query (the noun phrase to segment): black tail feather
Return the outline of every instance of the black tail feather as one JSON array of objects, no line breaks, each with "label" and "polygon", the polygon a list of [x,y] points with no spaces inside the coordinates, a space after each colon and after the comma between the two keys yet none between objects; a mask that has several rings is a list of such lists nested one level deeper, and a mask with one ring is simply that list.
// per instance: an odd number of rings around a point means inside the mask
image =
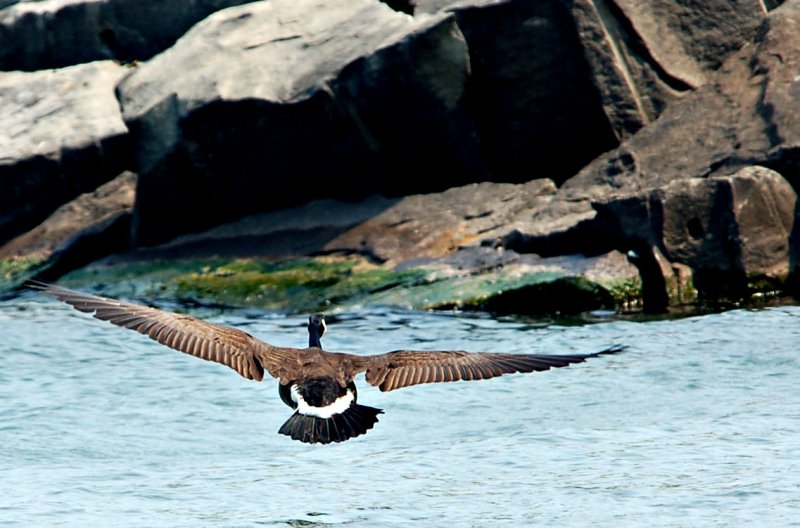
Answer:
[{"label": "black tail feather", "polygon": [[380,409],[353,403],[346,411],[326,419],[295,412],[282,426],[278,432],[301,442],[313,444],[317,443],[326,444],[333,442],[341,442],[364,434],[378,422],[377,415],[384,412]]}]

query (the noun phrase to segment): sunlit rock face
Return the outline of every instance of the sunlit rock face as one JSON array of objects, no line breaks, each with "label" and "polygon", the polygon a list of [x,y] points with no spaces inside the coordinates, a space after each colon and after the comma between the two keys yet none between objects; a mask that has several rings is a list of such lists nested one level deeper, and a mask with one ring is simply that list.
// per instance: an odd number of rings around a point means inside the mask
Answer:
[{"label": "sunlit rock face", "polygon": [[378,192],[388,194],[438,190],[486,177],[471,115],[467,106],[468,50],[454,19],[446,14],[413,18],[370,0],[343,2],[279,0],[250,4],[216,13],[194,28],[171,49],[150,61],[124,80],[118,88],[124,117],[136,144],[140,184],[134,222],[136,243],[147,244],[245,215],[300,204],[322,197],[359,198]]}]

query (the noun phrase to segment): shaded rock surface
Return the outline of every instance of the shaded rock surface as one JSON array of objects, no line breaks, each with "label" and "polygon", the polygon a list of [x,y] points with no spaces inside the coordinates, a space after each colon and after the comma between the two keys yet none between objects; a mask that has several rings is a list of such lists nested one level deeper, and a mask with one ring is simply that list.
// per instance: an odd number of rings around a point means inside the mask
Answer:
[{"label": "shaded rock surface", "polygon": [[215,11],[244,3],[249,0],[144,1],[134,0],[49,0],[45,1],[11,2],[0,3],[0,70],[35,70],[61,67],[100,60],[113,59],[121,61],[145,60],[169,47],[194,24]]},{"label": "shaded rock surface", "polygon": [[409,260],[444,256],[463,246],[478,245],[503,232],[516,218],[537,205],[555,192],[555,186],[551,180],[535,180],[525,184],[495,184],[487,182],[449,189],[442,193],[406,196],[381,213],[340,235],[326,245],[325,249],[363,253],[376,260],[393,265]]},{"label": "shaded rock surface", "polygon": [[124,260],[129,261],[176,258],[226,258],[249,257],[273,259],[295,258],[318,254],[328,253],[327,244],[349,230],[388,209],[399,200],[376,195],[355,203],[329,199],[319,200],[295,208],[254,215],[196,234],[184,235],[164,244],[146,248],[138,248],[129,254],[116,257],[111,260]]},{"label": "shaded rock surface", "polygon": [[0,259],[13,258],[25,258],[46,261],[56,252],[64,248],[73,240],[86,230],[95,230],[114,221],[120,216],[128,215],[132,212],[135,196],[136,175],[130,172],[124,172],[120,176],[90,192],[81,195],[59,208],[36,228],[12,240],[0,248]]},{"label": "shaded rock surface", "polygon": [[704,84],[727,56],[754,38],[767,5],[758,0],[729,0],[676,2],[657,0],[644,2],[632,0],[576,0],[573,8],[592,76],[600,93],[607,116],[618,138],[625,139],[640,128],[656,119],[671,101]]},{"label": "shaded rock surface", "polygon": [[21,284],[26,279],[53,281],[65,274],[110,254],[129,250],[130,219],[135,196],[136,175],[129,172],[124,173],[92,192],[83,194],[59,208],[41,224],[29,232],[14,239],[0,248],[0,262],[12,263],[17,262],[22,265],[6,274],[5,281],[14,286]]},{"label": "shaded rock surface", "polygon": [[395,194],[436,189],[485,178],[472,118],[466,106],[466,81],[469,70],[467,47],[452,18],[443,15],[412,18],[373,0],[357,0],[341,3],[313,0],[275,0],[233,8],[214,14],[193,28],[179,43],[137,70],[120,84],[119,91],[125,119],[137,148],[140,183],[134,219],[135,242],[149,244],[249,214],[291,206],[322,197],[360,198],[374,193]]},{"label": "shaded rock surface", "polygon": [[529,2],[524,0],[416,0],[415,13],[453,12],[470,47],[479,129],[491,169],[497,177],[509,181],[523,181],[535,174],[552,178],[560,183],[574,174],[583,165],[657,118],[669,102],[705,83],[710,73],[718,68],[724,59],[754,37],[765,10],[777,6],[757,0],[673,1],[590,0]]},{"label": "shaded rock surface", "polygon": [[[536,177],[548,177],[560,184],[597,155],[617,145],[618,140],[610,126],[592,77],[568,3],[561,0],[546,0],[531,2],[524,0],[457,2],[449,6],[469,46],[471,73],[470,80],[479,135],[492,176],[501,181],[524,182]],[[438,12],[444,6],[419,3],[417,12]]]},{"label": "shaded rock surface", "polygon": [[128,70],[111,62],[96,62],[62,69],[28,73],[16,72],[0,74],[0,244],[37,225],[63,203],[110,180],[130,165],[127,129],[122,120],[114,94],[114,86]]}]

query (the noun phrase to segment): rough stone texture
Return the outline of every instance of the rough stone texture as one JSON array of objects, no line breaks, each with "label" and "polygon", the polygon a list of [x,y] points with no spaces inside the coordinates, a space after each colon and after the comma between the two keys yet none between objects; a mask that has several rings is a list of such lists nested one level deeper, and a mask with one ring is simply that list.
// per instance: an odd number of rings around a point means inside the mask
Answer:
[{"label": "rough stone texture", "polygon": [[[499,153],[489,164],[505,180],[540,173],[560,181],[574,174],[581,165],[657,118],[669,102],[703,84],[724,59],[753,38],[766,10],[778,3],[758,0],[680,0],[589,0],[528,2],[523,0],[417,0],[415,13],[454,12],[469,44],[475,73],[477,111],[482,119],[482,139]],[[527,141],[528,150],[514,148]]]},{"label": "rough stone texture", "polygon": [[125,117],[137,146],[140,181],[134,220],[135,240],[142,245],[158,242],[178,234],[199,230],[249,214],[287,207],[323,197],[356,199],[374,193],[393,194],[437,190],[486,177],[464,88],[468,75],[468,50],[452,18],[443,15],[412,18],[373,0],[357,0],[341,3],[318,0],[272,0],[224,10],[197,25],[171,49],[153,59],[120,84],[119,91]]},{"label": "rough stone texture", "polygon": [[340,235],[324,246],[326,250],[357,252],[367,255],[376,260],[392,265],[413,259],[440,257],[447,255],[464,246],[479,245],[485,240],[499,236],[515,218],[555,192],[555,186],[551,180],[535,180],[525,184],[508,184],[482,183],[453,188],[441,193],[406,196],[381,213]]},{"label": "rough stone texture", "polygon": [[675,179],[731,174],[740,168],[751,165],[765,165],[776,169],[796,187],[798,183],[798,146],[800,142],[800,111],[798,85],[800,66],[800,2],[790,1],[770,13],[764,21],[755,44],[747,46],[729,58],[707,84],[668,107],[658,120],[642,130],[619,148],[600,157],[588,165],[562,187],[565,195],[573,199],[607,195],[611,193],[628,194],[663,186]]},{"label": "rough stone texture", "polygon": [[111,62],[97,62],[63,69],[28,73],[20,72],[0,73],[0,187],[0,244],[30,229],[42,221],[63,203],[113,178],[130,165],[126,128],[121,118],[114,94],[114,86],[127,70]]},{"label": "rough stone texture", "polygon": [[591,76],[569,7],[563,0],[507,0],[462,2],[450,8],[469,45],[472,74],[470,79],[479,134],[489,167],[496,180],[522,182],[537,177],[547,177],[561,183],[599,154],[617,145],[617,139],[610,127]]},{"label": "rough stone texture", "polygon": [[598,221],[605,222],[617,247],[623,249],[632,248],[644,257],[653,247],[670,262],[684,264],[692,269],[695,288],[706,298],[728,297],[735,298],[746,295],[749,281],[764,278],[779,284],[788,278],[790,270],[790,253],[789,240],[795,221],[796,194],[789,183],[778,173],[762,167],[749,167],[729,176],[676,180],[659,189],[595,205],[601,213]]},{"label": "rough stone texture", "polygon": [[716,70],[724,59],[754,37],[764,14],[765,6],[758,0],[723,0],[711,1],[685,0],[678,2],[667,0],[575,0],[573,10],[593,77],[602,98],[605,111],[619,139],[624,140],[637,130],[657,118],[670,101],[705,83],[710,72]]},{"label": "rough stone texture", "polygon": [[44,222],[29,232],[16,238],[0,248],[0,261],[12,261],[16,259],[37,263],[31,278],[27,274],[17,277],[19,283],[26,278],[52,281],[66,273],[84,266],[97,259],[129,248],[130,219],[135,196],[136,174],[129,172],[124,172],[116,178],[93,191],[83,194],[59,208]]},{"label": "rough stone texture", "polygon": [[217,10],[245,3],[249,0],[142,1],[138,0],[49,0],[33,2],[21,2],[6,7],[0,2],[0,70],[34,70],[61,67],[104,59],[114,59],[122,61],[145,60],[170,46],[194,24]]},{"label": "rough stone texture", "polygon": [[95,229],[99,226],[107,225],[121,215],[128,215],[132,212],[135,196],[136,174],[126,171],[116,178],[93,191],[81,195],[59,208],[39,226],[0,247],[0,259],[17,258],[28,258],[46,261],[57,251],[65,247],[83,231]]},{"label": "rough stone texture", "polygon": [[439,258],[421,259],[401,264],[400,270],[425,270],[431,282],[376,292],[366,301],[379,304],[421,309],[450,309],[454,308],[534,315],[574,314],[602,308],[613,308],[615,304],[614,296],[626,283],[633,284],[638,276],[637,270],[621,253],[613,251],[600,256],[567,255],[545,258],[530,254],[521,255],[514,252],[471,246]]}]

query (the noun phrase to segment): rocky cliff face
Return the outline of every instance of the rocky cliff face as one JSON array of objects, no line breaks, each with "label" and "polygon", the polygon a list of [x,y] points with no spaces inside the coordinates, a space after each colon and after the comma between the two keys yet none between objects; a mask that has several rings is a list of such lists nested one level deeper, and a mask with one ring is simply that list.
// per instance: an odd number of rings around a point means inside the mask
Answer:
[{"label": "rocky cliff face", "polygon": [[[501,289],[521,288],[515,311],[535,295],[530,276],[586,280],[608,290],[623,282],[644,298],[648,311],[659,311],[692,298],[745,298],[760,288],[781,290],[797,276],[796,194],[800,167],[797,159],[800,2],[615,0],[416,0],[407,2],[290,0],[153,4],[142,10],[123,0],[55,2],[5,2],[0,11],[0,68],[39,71],[0,73],[0,237],[7,275],[16,280],[47,268],[52,277],[105,253],[131,250],[123,260],[193,257],[282,259],[357,255],[387,270],[417,269],[437,277],[503,277]],[[69,249],[72,236],[42,257],[29,243],[65,217],[55,209],[127,171],[137,173],[135,201],[113,222],[75,217],[74,241],[83,230],[105,242]],[[51,255],[61,255],[62,265],[52,267]]]}]

